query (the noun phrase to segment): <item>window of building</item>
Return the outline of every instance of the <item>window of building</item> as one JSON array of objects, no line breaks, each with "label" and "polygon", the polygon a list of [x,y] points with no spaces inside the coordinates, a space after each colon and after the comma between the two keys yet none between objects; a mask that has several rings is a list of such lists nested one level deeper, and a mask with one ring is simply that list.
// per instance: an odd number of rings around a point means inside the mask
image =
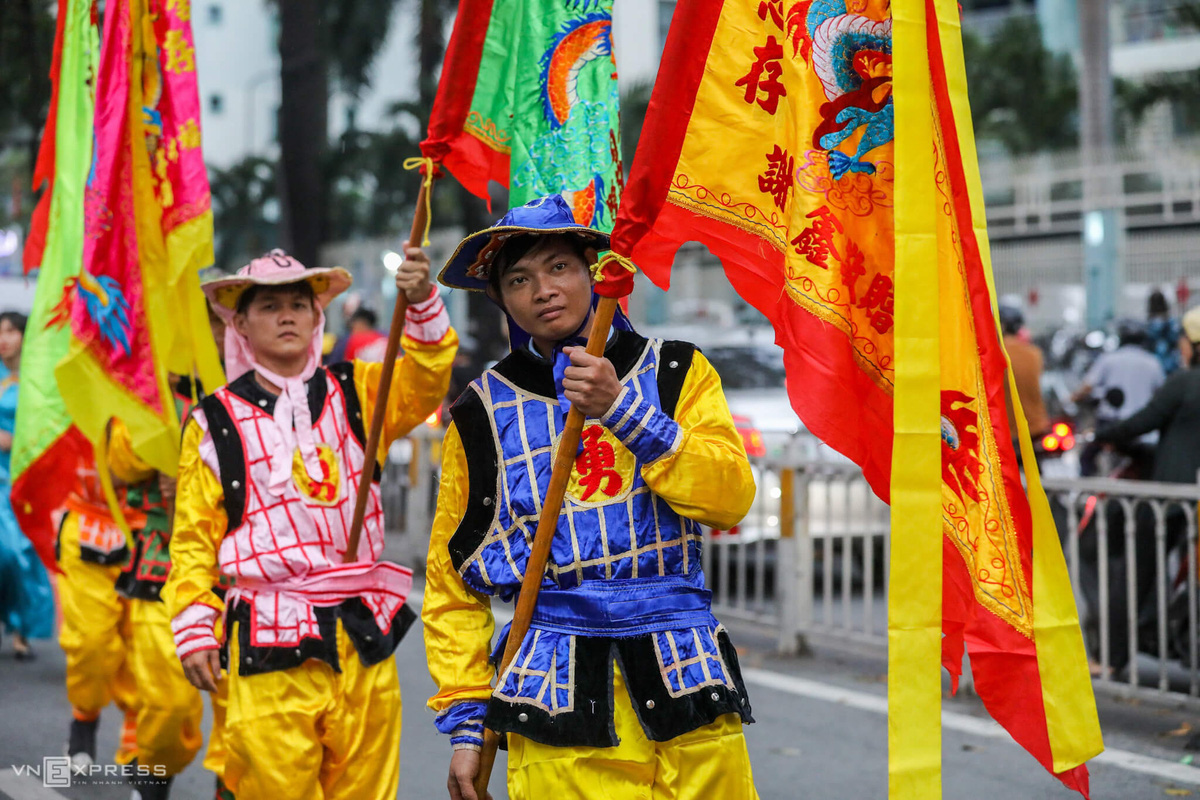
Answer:
[{"label": "window of building", "polygon": [[658,29],[660,52],[665,45],[665,42],[676,5],[676,0],[659,0],[658,5]]},{"label": "window of building", "polygon": [[223,10],[221,6],[217,4],[211,4],[208,8],[208,22],[212,25],[220,25],[223,19]]},{"label": "window of building", "polygon": [[1123,37],[1118,33],[1118,40],[1132,43],[1169,38],[1192,33],[1192,29],[1187,23],[1186,9],[1190,4],[1190,0],[1123,0],[1113,12],[1120,15],[1118,24],[1123,24]]},{"label": "window of building", "polygon": [[217,92],[209,96],[209,110],[215,114],[219,114],[223,112],[224,106],[223,96]]}]

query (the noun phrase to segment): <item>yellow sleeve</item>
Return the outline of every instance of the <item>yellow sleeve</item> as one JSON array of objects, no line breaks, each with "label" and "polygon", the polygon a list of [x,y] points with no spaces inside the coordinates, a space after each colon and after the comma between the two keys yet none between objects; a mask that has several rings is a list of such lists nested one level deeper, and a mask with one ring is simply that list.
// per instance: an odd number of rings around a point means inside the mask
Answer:
[{"label": "yellow sleeve", "polygon": [[465,512],[469,486],[465,453],[455,426],[451,424],[446,433],[443,445],[442,474],[426,569],[426,584],[422,612],[427,662],[438,692],[428,701],[428,707],[439,713],[458,701],[470,700],[486,701],[490,698],[494,669],[488,660],[495,626],[489,599],[467,589],[451,562],[448,545]]},{"label": "yellow sleeve", "polygon": [[677,513],[713,528],[725,530],[741,521],[750,508],[756,489],[741,436],[736,429],[716,371],[701,352],[696,350],[676,407],[675,419],[682,429],[682,441],[676,452],[642,468],[642,475],[652,491],[662,497]]},{"label": "yellow sleeve", "polygon": [[107,453],[108,466],[114,477],[128,485],[138,484],[155,477],[156,470],[142,459],[133,451],[132,442],[127,426],[119,419],[114,418],[110,426]]},{"label": "yellow sleeve", "polygon": [[212,591],[219,577],[218,550],[226,532],[227,520],[222,486],[218,478],[200,457],[199,446],[204,434],[199,424],[189,419],[182,441],[173,532],[170,544],[171,567],[163,596],[172,620],[191,605],[199,603],[223,612],[223,601]]},{"label": "yellow sleeve", "polygon": [[[398,360],[394,368],[378,458],[382,461],[391,443],[407,434],[437,409],[447,394],[453,363],[458,347],[458,338],[454,329],[450,328],[440,341],[430,344],[421,343],[404,336],[401,341],[405,355]],[[354,381],[362,409],[364,431],[368,431],[375,406],[382,364],[355,360],[354,365]]]}]

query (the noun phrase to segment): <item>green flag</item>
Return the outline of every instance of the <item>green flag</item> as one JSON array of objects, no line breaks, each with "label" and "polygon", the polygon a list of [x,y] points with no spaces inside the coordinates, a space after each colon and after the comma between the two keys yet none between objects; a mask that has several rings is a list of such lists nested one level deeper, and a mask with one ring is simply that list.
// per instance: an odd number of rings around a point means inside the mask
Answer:
[{"label": "green flag", "polygon": [[612,0],[463,0],[448,50],[423,152],[446,167],[473,194],[488,198],[487,183],[494,180],[510,188],[509,205],[514,207],[545,194],[562,193],[573,208],[577,222],[606,230],[611,229],[623,185],[619,135],[619,97],[611,34]]},{"label": "green flag", "polygon": [[66,15],[58,75],[53,184],[46,243],[37,278],[35,298],[24,339],[12,460],[12,504],[21,526],[48,567],[54,569],[54,529],[50,514],[61,505],[74,485],[80,448],[87,446],[70,422],[55,376],[55,367],[67,352],[71,331],[64,302],[68,287],[77,277],[82,267],[84,219],[84,188],[91,160],[94,79],[98,60],[98,32],[92,20],[90,0],[61,0],[58,13]]}]

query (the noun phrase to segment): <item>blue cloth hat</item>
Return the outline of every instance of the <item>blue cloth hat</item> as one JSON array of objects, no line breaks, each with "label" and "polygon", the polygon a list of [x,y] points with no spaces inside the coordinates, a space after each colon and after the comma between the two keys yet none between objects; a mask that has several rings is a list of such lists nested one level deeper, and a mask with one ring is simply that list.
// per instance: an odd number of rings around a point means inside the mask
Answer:
[{"label": "blue cloth hat", "polygon": [[491,227],[478,232],[464,239],[438,276],[439,282],[449,287],[485,292],[488,285],[488,277],[492,261],[507,239],[514,235],[525,233],[551,234],[561,233],[578,235],[598,251],[609,249],[609,236],[603,232],[578,224],[570,207],[560,193],[531,200],[528,204],[511,210]]}]

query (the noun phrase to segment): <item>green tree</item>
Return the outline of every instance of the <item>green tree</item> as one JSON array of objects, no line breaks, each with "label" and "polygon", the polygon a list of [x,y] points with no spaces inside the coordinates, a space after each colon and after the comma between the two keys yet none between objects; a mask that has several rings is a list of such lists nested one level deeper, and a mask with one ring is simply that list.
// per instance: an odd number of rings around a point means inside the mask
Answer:
[{"label": "green tree", "polygon": [[418,175],[398,168],[405,159],[418,153],[418,143],[409,133],[410,125],[404,124],[404,111],[394,111],[391,118],[392,128],[377,132],[350,130],[342,135],[333,151],[330,168],[333,178],[332,190],[335,201],[331,210],[331,239],[338,240],[363,236],[370,237],[397,236],[411,225],[413,209],[419,187]]},{"label": "green tree", "polygon": [[[399,104],[417,123],[421,139],[426,132],[435,97],[447,43],[446,34],[457,7],[456,0],[413,0],[417,5],[419,21],[414,43],[418,60],[418,97],[415,105]],[[434,184],[433,219],[437,226],[457,226],[466,231],[475,231],[487,226],[495,216],[489,213],[485,202],[466,191],[458,182],[448,176]],[[497,307],[482,293],[472,292],[467,295],[468,333],[478,346],[472,356],[480,369],[486,361],[504,356],[504,346],[498,335],[501,317]],[[411,184],[415,202],[416,176],[405,172],[405,177]],[[407,223],[401,230],[406,239],[410,231]]]},{"label": "green tree", "polygon": [[355,98],[370,82],[370,67],[385,42],[397,0],[347,0],[325,3],[315,0],[288,0],[276,3],[280,24],[281,103],[279,112],[280,178],[285,237],[293,254],[303,263],[315,264],[321,244],[327,240],[329,229],[327,198],[333,181],[328,158],[329,146],[328,107],[332,85]]},{"label": "green tree", "polygon": [[[1151,77],[1139,83],[1122,83],[1117,90],[1118,99],[1133,123],[1140,122],[1150,109],[1164,102],[1169,104],[1175,114],[1178,127],[1189,132],[1200,132],[1200,69],[1173,72]],[[1200,32],[1200,3],[1194,0],[1174,8],[1174,20],[1183,31]]]},{"label": "green tree", "polygon": [[214,214],[214,225],[216,233],[215,266],[227,271],[232,271],[253,257],[278,245],[279,238],[278,221],[279,210],[277,168],[276,162],[259,157],[250,157],[225,169],[210,169],[209,174]]},{"label": "green tree", "polygon": [[[6,183],[19,198],[28,190],[39,143],[49,107],[51,92],[50,72],[55,32],[55,9],[57,4],[52,0],[3,0],[0,4],[0,160],[4,165]],[[16,216],[25,223],[34,204],[21,202]],[[7,222],[15,203],[4,203],[0,213],[0,223]]]},{"label": "green tree", "polygon": [[1010,17],[991,39],[985,40],[969,31],[964,31],[963,42],[972,119],[978,139],[997,141],[1013,155],[1075,147],[1078,141],[1078,80],[1070,57],[1052,52],[1044,46],[1036,19],[1028,17]]}]

